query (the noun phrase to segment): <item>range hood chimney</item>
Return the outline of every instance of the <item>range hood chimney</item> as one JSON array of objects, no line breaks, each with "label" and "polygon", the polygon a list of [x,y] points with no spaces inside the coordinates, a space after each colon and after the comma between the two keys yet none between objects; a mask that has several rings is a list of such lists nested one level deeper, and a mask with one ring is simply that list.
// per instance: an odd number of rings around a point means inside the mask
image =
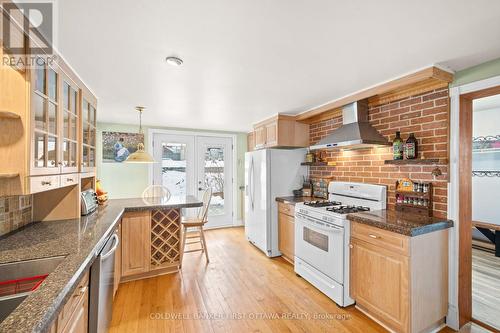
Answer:
[{"label": "range hood chimney", "polygon": [[389,146],[392,144],[374,128],[368,122],[368,100],[362,100],[347,105],[342,108],[343,125],[324,138],[320,140],[317,144],[310,147],[311,150],[322,149],[340,148],[349,149],[363,149],[381,146]]}]

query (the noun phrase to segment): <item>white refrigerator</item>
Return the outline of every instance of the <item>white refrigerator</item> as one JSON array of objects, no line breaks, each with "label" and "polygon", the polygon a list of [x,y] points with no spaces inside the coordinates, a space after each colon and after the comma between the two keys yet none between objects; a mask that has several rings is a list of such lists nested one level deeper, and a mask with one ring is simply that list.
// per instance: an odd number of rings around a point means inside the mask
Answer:
[{"label": "white refrigerator", "polygon": [[278,213],[276,197],[293,195],[291,191],[302,188],[304,177],[307,177],[307,167],[300,164],[305,160],[306,149],[285,150],[281,149],[265,149],[245,153],[245,234],[247,239],[269,257],[273,257],[281,255],[278,249]]}]

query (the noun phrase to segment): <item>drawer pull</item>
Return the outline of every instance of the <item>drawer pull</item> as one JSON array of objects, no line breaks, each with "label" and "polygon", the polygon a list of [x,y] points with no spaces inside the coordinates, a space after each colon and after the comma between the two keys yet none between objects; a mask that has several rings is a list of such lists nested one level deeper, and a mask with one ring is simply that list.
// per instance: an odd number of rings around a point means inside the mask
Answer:
[{"label": "drawer pull", "polygon": [[78,290],[78,293],[75,294],[74,297],[79,297],[85,294],[86,291],[88,287],[86,286],[82,286],[84,287],[80,287]]},{"label": "drawer pull", "polygon": [[51,186],[52,182],[50,181],[42,181],[41,184],[43,186]]},{"label": "drawer pull", "polygon": [[370,234],[369,233],[369,237],[373,238],[374,239],[378,239],[382,237],[376,235]]},{"label": "drawer pull", "polygon": [[74,181],[73,178],[67,178],[66,181],[69,182],[73,182]]},{"label": "drawer pull", "polygon": [[355,247],[351,244],[349,244],[349,248],[353,249],[351,248]]}]

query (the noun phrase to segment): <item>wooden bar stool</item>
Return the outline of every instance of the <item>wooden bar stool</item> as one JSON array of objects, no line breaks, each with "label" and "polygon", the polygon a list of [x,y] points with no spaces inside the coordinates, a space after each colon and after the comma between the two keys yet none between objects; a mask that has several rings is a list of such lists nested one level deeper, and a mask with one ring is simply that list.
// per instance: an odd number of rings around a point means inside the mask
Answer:
[{"label": "wooden bar stool", "polygon": [[[209,260],[206,242],[203,229],[204,224],[207,222],[207,218],[208,210],[212,196],[212,192],[211,188],[207,188],[203,194],[203,198],[202,199],[203,205],[200,209],[197,217],[182,217],[181,222],[183,229],[182,242],[181,267],[184,254],[185,253],[201,251],[205,253],[207,263],[209,263]],[[186,250],[186,246],[190,244],[195,244],[197,243],[201,244],[199,249]],[[196,230],[192,231],[188,234],[188,228],[195,228]],[[196,239],[196,240],[187,242],[186,239]]]}]

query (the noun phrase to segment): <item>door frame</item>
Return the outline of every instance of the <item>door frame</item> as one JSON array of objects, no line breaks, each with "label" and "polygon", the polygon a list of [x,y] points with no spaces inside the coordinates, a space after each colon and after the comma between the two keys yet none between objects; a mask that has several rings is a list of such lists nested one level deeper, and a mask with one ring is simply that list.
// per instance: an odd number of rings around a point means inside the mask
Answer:
[{"label": "door frame", "polygon": [[[446,324],[456,330],[472,320],[472,176],[472,128],[473,100],[479,98],[500,94],[500,76],[490,78],[451,88],[450,93],[451,102],[450,107],[450,177],[448,203],[448,217],[455,221],[456,227],[452,229],[450,236],[449,263],[449,310]],[[462,173],[471,177],[459,177]]]},{"label": "door frame", "polygon": [[[146,151],[151,154],[154,154],[153,139],[155,134],[178,135],[190,135],[195,136],[216,137],[231,138],[233,150],[232,163],[233,173],[232,196],[232,202],[233,200],[232,209],[233,209],[232,226],[240,225],[237,218],[238,214],[238,210],[237,199],[238,195],[237,166],[237,157],[238,153],[237,142],[237,134],[232,134],[220,132],[208,132],[192,130],[182,130],[160,129],[151,128],[146,130],[147,140]],[[153,164],[150,164],[148,170],[148,181],[149,185],[153,184],[154,175],[153,168]]]}]

